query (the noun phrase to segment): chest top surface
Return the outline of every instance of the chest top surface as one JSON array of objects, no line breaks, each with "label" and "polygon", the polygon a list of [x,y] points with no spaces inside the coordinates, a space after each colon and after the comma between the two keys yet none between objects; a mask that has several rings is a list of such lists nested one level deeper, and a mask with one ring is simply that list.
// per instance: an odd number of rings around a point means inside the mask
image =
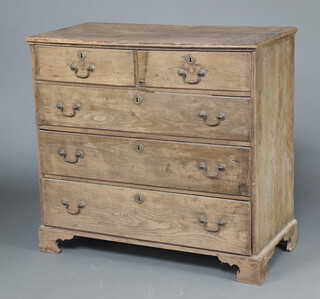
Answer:
[{"label": "chest top surface", "polygon": [[258,27],[212,26],[153,25],[135,24],[126,24],[96,23],[90,22],[37,35],[27,37],[27,42],[32,43],[60,43],[103,46],[144,47],[167,47],[188,48],[193,47],[207,49],[231,48],[248,49],[254,49],[282,38],[298,31],[293,27]]}]

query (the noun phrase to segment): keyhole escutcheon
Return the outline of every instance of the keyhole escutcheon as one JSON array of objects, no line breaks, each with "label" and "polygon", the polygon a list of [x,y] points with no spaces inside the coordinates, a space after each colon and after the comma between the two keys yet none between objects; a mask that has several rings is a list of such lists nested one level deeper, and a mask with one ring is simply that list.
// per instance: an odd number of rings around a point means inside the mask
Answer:
[{"label": "keyhole escutcheon", "polygon": [[141,144],[143,143],[137,142],[134,147],[137,152],[140,153],[144,150],[144,146]]},{"label": "keyhole escutcheon", "polygon": [[133,98],[133,102],[137,105],[140,105],[141,104],[143,100],[142,99],[139,95],[135,95]]},{"label": "keyhole escutcheon", "polygon": [[86,59],[86,55],[83,51],[79,51],[77,55],[79,60],[84,61]]},{"label": "keyhole escutcheon", "polygon": [[185,57],[187,63],[191,65],[195,63],[196,62],[196,58],[194,56],[190,55],[189,55]]}]

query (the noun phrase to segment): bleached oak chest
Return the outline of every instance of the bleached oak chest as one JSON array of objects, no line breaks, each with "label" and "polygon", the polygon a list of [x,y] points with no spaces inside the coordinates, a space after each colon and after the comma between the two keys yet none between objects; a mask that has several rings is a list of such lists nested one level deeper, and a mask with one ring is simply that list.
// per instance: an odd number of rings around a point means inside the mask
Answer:
[{"label": "bleached oak chest", "polygon": [[57,241],[79,236],[216,256],[222,261],[239,267],[237,279],[242,282],[261,284],[267,276],[267,264],[279,242],[286,241],[286,250],[292,250],[296,242],[296,221],[293,214],[293,181],[294,167],[293,128],[294,106],[294,35],[297,29],[286,27],[230,27],[142,25],[87,23],[76,26],[28,37],[32,56],[38,142],[42,224],[39,233],[41,251],[60,252]]}]

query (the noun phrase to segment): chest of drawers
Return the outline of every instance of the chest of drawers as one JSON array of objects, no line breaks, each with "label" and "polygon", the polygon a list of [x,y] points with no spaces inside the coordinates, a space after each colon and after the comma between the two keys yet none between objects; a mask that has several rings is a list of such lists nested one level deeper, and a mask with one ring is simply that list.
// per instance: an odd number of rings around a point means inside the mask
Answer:
[{"label": "chest of drawers", "polygon": [[296,221],[293,214],[293,186],[294,42],[295,28],[283,27],[230,27],[139,25],[87,23],[29,37],[33,69],[39,157],[39,176],[42,223],[39,230],[39,240],[41,251],[60,253],[57,241],[79,236],[216,256],[223,262],[238,266],[237,280],[260,285],[267,277],[267,264],[279,242],[283,241],[287,250],[291,251],[296,243]]}]

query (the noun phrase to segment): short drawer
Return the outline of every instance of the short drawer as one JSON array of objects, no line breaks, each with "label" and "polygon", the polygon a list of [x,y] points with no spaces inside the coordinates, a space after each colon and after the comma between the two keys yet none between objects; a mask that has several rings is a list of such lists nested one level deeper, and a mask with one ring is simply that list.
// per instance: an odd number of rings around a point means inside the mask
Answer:
[{"label": "short drawer", "polygon": [[160,192],[93,184],[47,179],[43,179],[43,199],[42,203],[44,224],[50,226],[59,227],[132,238],[211,250],[219,250],[241,254],[250,254],[251,220],[251,210],[250,203],[231,200],[177,194],[164,192]]},{"label": "short drawer", "polygon": [[39,80],[47,80],[68,82],[87,83],[126,86],[134,86],[134,55],[132,50],[120,50],[100,49],[65,47],[57,47],[35,46],[35,77]]},{"label": "short drawer", "polygon": [[221,146],[177,142],[159,141],[152,140],[79,134],[47,132],[40,132],[40,156],[43,173],[59,175],[103,180],[162,187],[239,195],[249,196],[250,161],[250,149],[243,147]]},{"label": "short drawer", "polygon": [[[145,60],[145,85],[149,87],[184,88],[189,89],[197,89],[241,91],[249,91],[252,87],[252,69],[251,54],[244,52],[191,52],[169,51],[148,51]],[[143,69],[141,66],[139,69]]]},{"label": "short drawer", "polygon": [[37,90],[37,96],[39,124],[85,128],[157,134],[232,140],[246,141],[250,140],[250,98],[244,98],[209,96],[166,93],[154,93],[123,90],[90,88],[82,87],[68,87],[48,85],[38,85]]}]

